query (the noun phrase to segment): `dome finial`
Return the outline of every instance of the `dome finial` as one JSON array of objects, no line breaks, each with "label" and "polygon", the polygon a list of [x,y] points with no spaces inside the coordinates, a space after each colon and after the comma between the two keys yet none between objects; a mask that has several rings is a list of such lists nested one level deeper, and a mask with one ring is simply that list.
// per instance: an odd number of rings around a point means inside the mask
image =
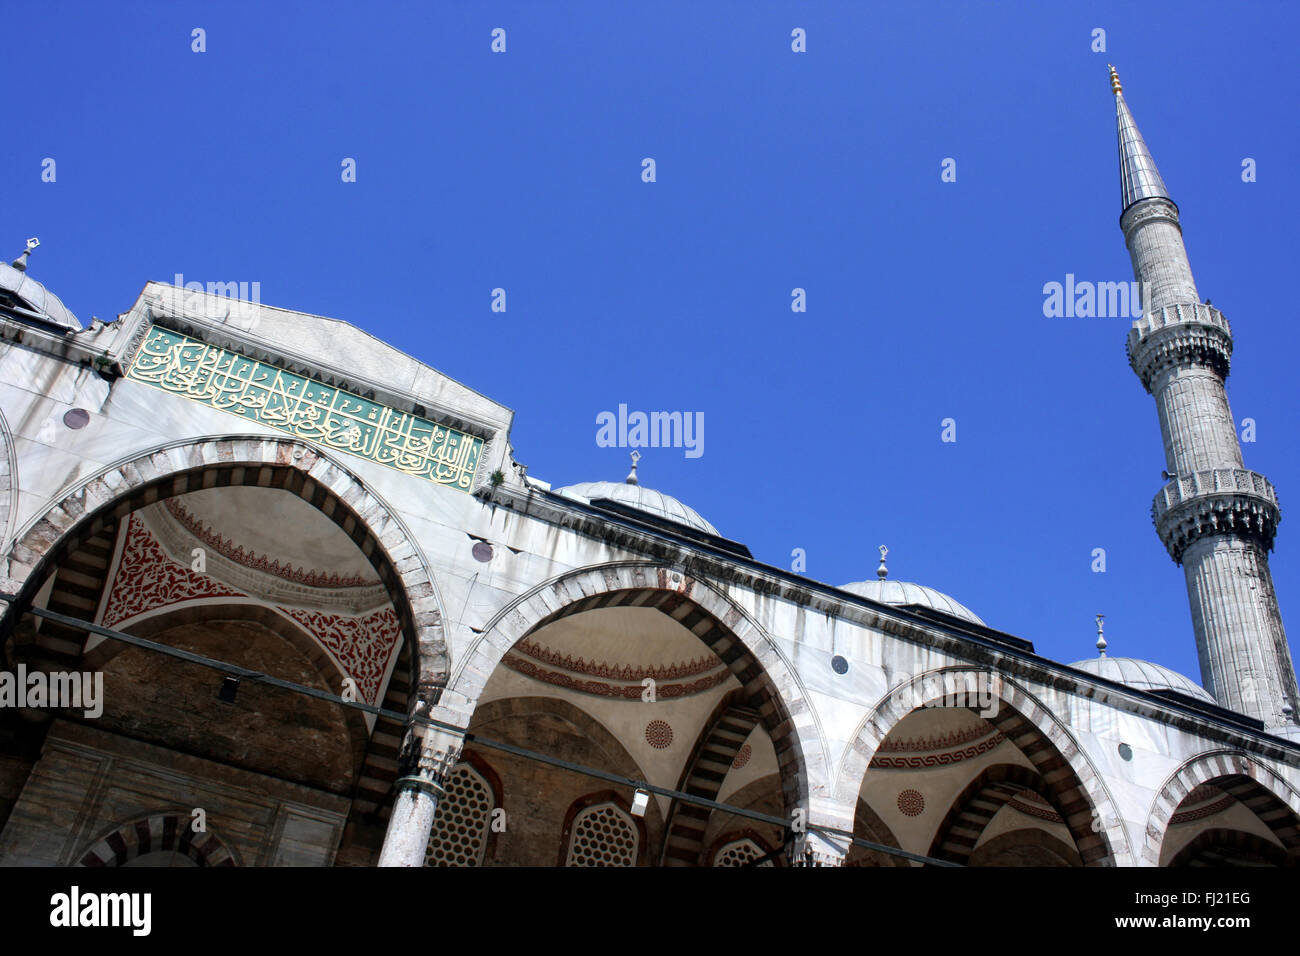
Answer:
[{"label": "dome finial", "polygon": [[1096,644],[1100,658],[1106,658],[1106,649],[1108,645],[1103,635],[1104,619],[1104,614],[1098,613],[1096,616],[1098,638]]},{"label": "dome finial", "polygon": [[12,262],[11,266],[21,272],[25,272],[27,267],[27,260],[30,252],[40,245],[39,238],[33,237],[26,240],[26,249],[21,253],[19,257]]},{"label": "dome finial", "polygon": [[631,469],[624,482],[630,485],[638,485],[637,470],[637,465],[641,456],[639,452],[634,449],[631,453],[630,457],[632,462]]},{"label": "dome finial", "polygon": [[1108,64],[1111,85],[1113,93],[1118,96],[1122,93],[1122,86],[1117,71],[1113,65]]},{"label": "dome finial", "polygon": [[878,547],[881,557],[880,564],[876,572],[879,579],[884,580],[887,578],[888,572],[885,561],[888,549],[884,544]]}]

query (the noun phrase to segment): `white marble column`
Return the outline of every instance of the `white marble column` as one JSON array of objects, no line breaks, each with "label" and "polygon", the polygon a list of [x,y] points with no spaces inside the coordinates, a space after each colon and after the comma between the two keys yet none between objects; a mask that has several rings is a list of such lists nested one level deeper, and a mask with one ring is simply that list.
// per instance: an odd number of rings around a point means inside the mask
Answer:
[{"label": "white marble column", "polygon": [[815,830],[810,830],[795,844],[801,863],[806,866],[825,867],[836,867],[843,866],[851,845],[851,840],[848,836],[837,834],[830,834]]},{"label": "white marble column", "polygon": [[419,867],[423,865],[437,807],[444,794],[443,783],[459,758],[461,738],[445,731],[429,730],[421,746],[421,753],[415,772],[396,781],[395,786],[397,791],[388,827],[378,863],[380,867]]}]

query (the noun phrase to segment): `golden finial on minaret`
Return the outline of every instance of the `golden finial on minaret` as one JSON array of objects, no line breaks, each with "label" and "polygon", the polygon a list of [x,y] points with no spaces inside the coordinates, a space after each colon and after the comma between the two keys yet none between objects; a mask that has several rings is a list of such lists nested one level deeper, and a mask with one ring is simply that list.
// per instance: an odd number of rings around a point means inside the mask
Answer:
[{"label": "golden finial on minaret", "polygon": [[1110,74],[1110,78],[1113,94],[1118,95],[1122,93],[1122,86],[1117,71],[1114,66],[1108,64]]}]

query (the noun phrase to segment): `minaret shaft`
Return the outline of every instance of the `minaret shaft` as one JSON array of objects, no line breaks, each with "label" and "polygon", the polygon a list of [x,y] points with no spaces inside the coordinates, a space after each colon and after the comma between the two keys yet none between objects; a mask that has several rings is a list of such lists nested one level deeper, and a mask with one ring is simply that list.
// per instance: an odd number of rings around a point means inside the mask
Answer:
[{"label": "minaret shaft", "polygon": [[1197,644],[1203,685],[1225,707],[1263,720],[1267,726],[1274,727],[1292,722],[1281,707],[1297,698],[1296,679],[1265,550],[1251,540],[1230,535],[1213,535],[1200,538],[1188,547],[1182,557]]},{"label": "minaret shaft", "polygon": [[1223,382],[1207,370],[1195,368],[1173,368],[1164,373],[1151,389],[1156,401],[1164,445],[1167,469],[1171,474],[1180,475],[1219,468],[1245,468]]},{"label": "minaret shaft", "polygon": [[1216,308],[1201,303],[1184,245],[1178,213],[1123,97],[1117,76],[1111,71],[1116,98],[1123,200],[1121,225],[1143,295],[1144,315],[1129,332],[1128,350],[1132,367],[1156,401],[1168,470],[1174,477],[1152,504],[1156,528],[1174,560],[1184,568],[1204,687],[1224,706],[1277,727],[1292,723],[1300,696],[1268,562],[1280,514],[1274,490],[1266,478],[1245,468],[1224,385],[1233,348],[1230,324]]},{"label": "minaret shaft", "polygon": [[[1144,308],[1148,310],[1174,304],[1200,301],[1184,245],[1180,226],[1177,221],[1177,208],[1170,209],[1173,219],[1151,218],[1136,224],[1126,237],[1134,273],[1143,284],[1142,289]],[[1149,204],[1156,204],[1158,200],[1142,200]]]}]

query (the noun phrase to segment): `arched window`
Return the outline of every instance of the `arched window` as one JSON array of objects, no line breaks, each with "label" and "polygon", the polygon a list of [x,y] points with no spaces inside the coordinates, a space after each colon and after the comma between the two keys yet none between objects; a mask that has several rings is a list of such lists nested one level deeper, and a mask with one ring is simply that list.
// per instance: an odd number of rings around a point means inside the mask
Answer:
[{"label": "arched window", "polygon": [[88,867],[187,865],[178,858],[183,857],[193,866],[236,866],[237,861],[231,849],[209,830],[194,831],[192,816],[185,810],[159,811],[160,812],[117,827],[81,853],[75,865]]},{"label": "arched window", "polygon": [[[715,851],[712,862],[714,867],[744,867],[754,860],[767,855],[769,852],[752,839],[745,837],[726,842]],[[773,861],[769,859],[756,865],[760,867],[775,867]]]},{"label": "arched window", "polygon": [[425,855],[424,866],[475,867],[482,865],[487,846],[493,812],[496,807],[496,793],[486,777],[468,762],[458,764],[445,783],[445,795],[439,802]]},{"label": "arched window", "polygon": [[640,830],[629,813],[612,799],[582,807],[572,816],[565,866],[606,867],[631,867],[637,865],[641,843]]}]

